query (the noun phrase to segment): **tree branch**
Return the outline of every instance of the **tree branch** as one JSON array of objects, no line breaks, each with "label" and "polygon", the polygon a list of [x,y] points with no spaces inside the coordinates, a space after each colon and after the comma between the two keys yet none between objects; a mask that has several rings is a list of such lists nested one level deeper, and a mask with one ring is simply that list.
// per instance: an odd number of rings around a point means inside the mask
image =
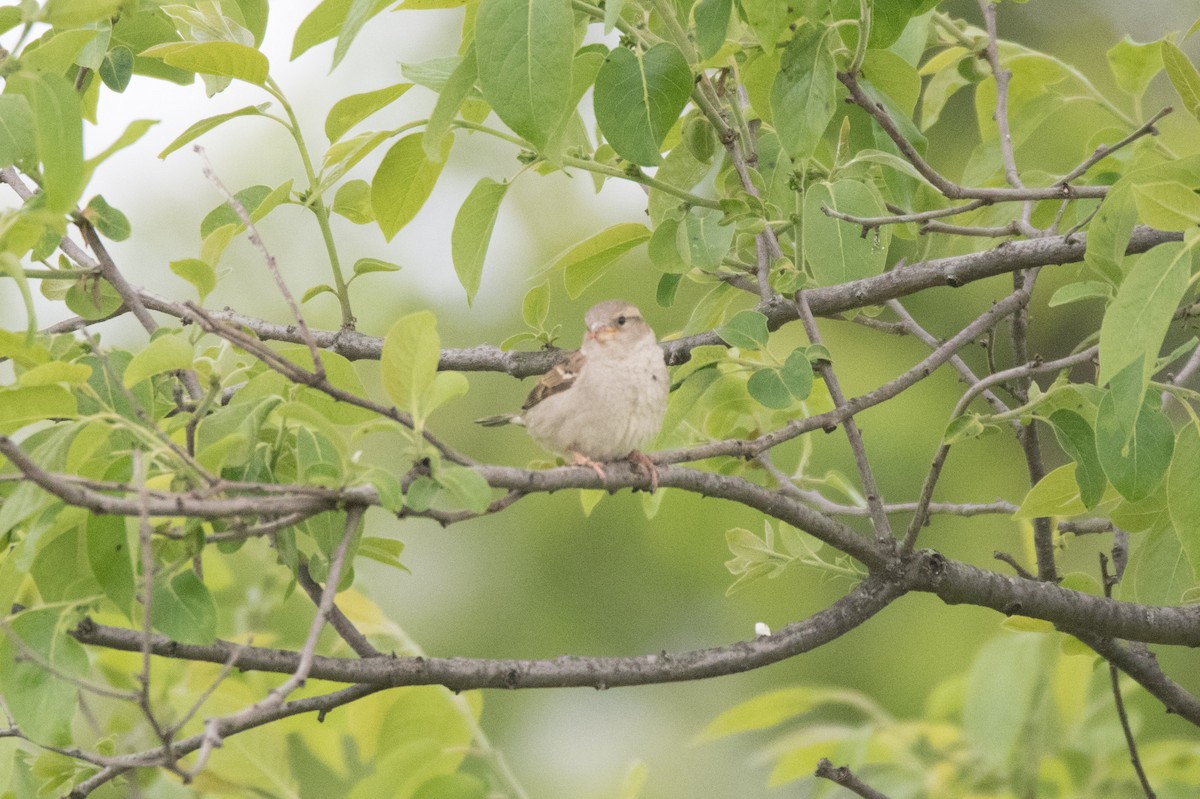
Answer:
[{"label": "tree branch", "polygon": [[[901,595],[903,590],[870,577],[826,609],[769,635],[720,647],[672,654],[662,653],[631,657],[591,657],[569,656],[543,660],[500,660],[461,658],[402,657],[344,658],[314,656],[309,674],[313,678],[381,687],[439,684],[456,691],[477,688],[533,688],[584,687],[603,688],[705,679],[759,668],[807,652],[850,632]],[[155,654],[170,658],[223,664],[229,660],[236,644],[221,641],[205,646],[180,643],[157,634],[152,643]],[[233,661],[237,669],[293,674],[301,658],[298,652],[245,646]],[[84,621],[70,634],[82,643],[126,651],[136,651],[140,647],[139,632]]]}]

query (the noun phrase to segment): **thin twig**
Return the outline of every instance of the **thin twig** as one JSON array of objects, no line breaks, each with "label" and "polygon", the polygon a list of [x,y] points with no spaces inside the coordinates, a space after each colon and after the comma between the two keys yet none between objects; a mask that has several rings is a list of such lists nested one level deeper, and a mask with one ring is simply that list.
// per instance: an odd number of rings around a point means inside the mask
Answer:
[{"label": "thin twig", "polygon": [[[842,426],[850,444],[872,515],[872,519],[877,540],[891,539],[892,533],[890,521],[883,508],[883,499],[871,468],[862,437],[854,418],[850,416],[843,420]],[[806,299],[805,294],[802,290],[795,297],[802,324],[811,343],[819,346],[822,341],[820,333]],[[815,366],[817,371],[825,382],[835,406],[843,406],[847,403],[833,368],[828,362],[822,361]]]},{"label": "thin twig", "polygon": [[[331,625],[358,656],[363,658],[376,657],[382,654],[335,604],[331,604],[328,615],[328,619]],[[319,608],[324,595],[324,589],[312,578],[306,562],[299,563],[296,574],[297,581]]]},{"label": "thin twig", "polygon": [[[918,323],[899,300],[890,300],[887,304],[890,309],[900,317],[901,323],[910,332],[930,347],[936,349],[941,343]],[[960,355],[956,354],[949,359],[950,365],[957,371],[968,386],[972,386],[980,382],[980,378],[976,376]],[[1006,413],[1011,409],[992,391],[984,389],[982,395],[986,402],[998,413]]]},{"label": "thin twig", "polygon": [[1056,183],[1065,184],[1083,175],[1093,166],[1116,151],[1146,135],[1158,135],[1158,131],[1155,125],[1160,119],[1173,112],[1173,108],[1168,106],[1159,111],[1143,124],[1125,137],[1114,144],[1098,146],[1092,154],[1072,170],[1060,178]]},{"label": "thin twig", "polygon": [[[1119,683],[1119,671],[1117,665],[1109,661],[1110,680],[1115,706],[1125,738],[1131,762],[1143,791],[1147,799],[1156,799],[1156,795],[1149,782],[1138,753],[1137,744],[1130,725]],[[1111,576],[1108,570],[1108,559],[1103,552],[1099,556],[1104,596],[1111,599],[1113,586],[1119,581],[1119,577]]]},{"label": "thin twig", "polygon": [[242,204],[224,185],[217,175],[202,146],[197,144],[192,147],[204,162],[203,173],[218,189],[225,197],[226,203],[235,211],[247,230],[250,242],[262,255],[267,268],[296,321],[302,339],[307,346],[314,365],[314,373],[323,378],[325,373],[317,343],[305,320],[298,304],[283,278],[274,257],[266,247],[251,217]]},{"label": "thin twig", "polygon": [[887,795],[871,787],[851,772],[848,766],[834,767],[827,758],[820,758],[815,771],[815,776],[831,781],[851,791],[864,799],[888,799]]}]

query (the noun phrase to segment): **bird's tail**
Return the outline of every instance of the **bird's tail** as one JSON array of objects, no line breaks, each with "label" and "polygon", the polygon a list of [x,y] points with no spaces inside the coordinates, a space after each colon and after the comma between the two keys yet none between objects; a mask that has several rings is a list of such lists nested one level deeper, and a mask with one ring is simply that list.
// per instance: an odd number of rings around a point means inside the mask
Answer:
[{"label": "bird's tail", "polygon": [[503,414],[492,416],[476,419],[475,423],[479,424],[485,427],[496,427],[511,424],[523,425],[524,423],[521,417],[516,414]]}]

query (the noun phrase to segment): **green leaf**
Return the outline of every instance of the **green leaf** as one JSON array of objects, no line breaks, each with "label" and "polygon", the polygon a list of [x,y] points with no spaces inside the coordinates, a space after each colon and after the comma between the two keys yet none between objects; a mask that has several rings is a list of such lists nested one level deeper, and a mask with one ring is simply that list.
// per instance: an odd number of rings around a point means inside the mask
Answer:
[{"label": "green leaf", "polygon": [[396,272],[401,270],[401,266],[375,258],[368,257],[364,257],[357,260],[353,266],[353,271],[356,276],[370,273],[381,272]]},{"label": "green leaf", "polygon": [[1088,229],[1085,257],[1086,263],[1115,285],[1121,281],[1124,274],[1123,265],[1128,244],[1134,227],[1137,222],[1137,211],[1131,191],[1125,183],[1119,183],[1109,191]]},{"label": "green leaf", "polygon": [[673,216],[667,216],[655,228],[648,242],[648,255],[652,263],[659,269],[667,274],[682,275],[690,269],[690,264],[683,259],[678,242],[681,224],[681,220]]},{"label": "green leaf", "polygon": [[451,236],[451,254],[456,274],[467,295],[468,305],[472,304],[480,285],[485,258],[500,206],[509,185],[486,177],[479,180],[464,201],[456,216]]},{"label": "green leaf", "polygon": [[213,267],[201,259],[191,258],[170,262],[169,267],[173,273],[182,278],[195,287],[201,301],[216,287],[217,279]]},{"label": "green leaf", "polygon": [[79,27],[91,22],[108,19],[117,15],[125,0],[49,0],[42,12],[44,21],[59,29]]},{"label": "green leaf", "polygon": [[216,115],[200,120],[189,127],[157,155],[161,159],[193,140],[231,119],[243,116],[255,115],[260,116],[264,115],[270,104],[261,104],[257,106],[247,106],[234,111]]},{"label": "green leaf", "polygon": [[442,148],[443,141],[450,131],[451,124],[474,87],[478,75],[477,60],[474,48],[470,48],[450,76],[440,93],[426,125],[423,142],[426,158],[435,163],[439,163],[446,157]]},{"label": "green leaf", "polygon": [[739,312],[716,331],[723,341],[731,346],[749,350],[757,350],[765,347],[768,341],[769,334],[766,316],[756,311],[745,310]]},{"label": "green leaf", "polygon": [[474,470],[459,466],[447,465],[438,469],[437,481],[447,492],[457,504],[475,513],[485,513],[491,500],[491,487],[483,476]]},{"label": "green leaf", "polygon": [[435,58],[416,63],[401,62],[401,71],[404,76],[415,84],[428,88],[437,93],[441,92],[453,73],[462,62],[463,57],[456,55]]},{"label": "green leaf", "polygon": [[[863,74],[870,77],[870,85],[889,99],[896,108],[902,111],[905,117],[911,119],[920,95],[921,81],[916,69],[901,56],[890,50],[872,49],[867,51],[866,58],[863,63]],[[873,38],[876,31],[873,27],[871,33]],[[774,118],[779,119],[777,112]]]},{"label": "green leaf", "polygon": [[194,357],[194,349],[181,335],[165,334],[157,337],[144,349],[136,354],[125,370],[123,377],[123,385],[128,388],[154,375],[169,371],[191,369]]},{"label": "green leaf", "polygon": [[774,125],[784,148],[792,158],[806,158],[812,154],[833,117],[836,80],[834,59],[825,43],[826,27],[810,24],[801,29],[783,51],[778,72],[771,87],[770,104]]},{"label": "green leaf", "polygon": [[99,194],[90,199],[87,205],[82,211],[82,215],[91,222],[98,232],[113,241],[123,241],[131,235],[131,227],[128,219],[124,213],[108,204],[106,200]]},{"label": "green leaf", "polygon": [[17,94],[2,94],[0,98],[0,168],[9,166],[20,160],[28,158],[36,153],[36,146],[34,122],[31,108],[25,97]]},{"label": "green leaf", "polygon": [[796,400],[806,400],[810,394],[814,383],[814,376],[812,366],[807,354],[803,349],[797,348],[788,356],[783,367],[780,371],[781,379]]},{"label": "green leaf", "polygon": [[88,30],[67,30],[39,40],[36,47],[28,47],[21,55],[21,66],[27,70],[49,74],[63,74],[79,59],[84,48],[96,38],[100,31],[93,29]]},{"label": "green leaf", "polygon": [[1032,633],[1000,634],[984,645],[977,656],[968,676],[962,709],[963,729],[972,744],[970,751],[989,769],[1004,770],[1016,755],[1019,742],[1026,731],[1040,694],[1038,688],[1044,678],[1044,657],[1046,637]]},{"label": "green leaf", "polygon": [[7,77],[6,91],[24,96],[31,110],[38,156],[43,166],[43,182],[47,210],[59,213],[67,213],[73,209],[84,187],[85,173],[83,155],[81,108],[79,98],[69,83],[59,75],[19,72]]},{"label": "green leaf", "polygon": [[130,146],[138,141],[152,126],[159,124],[157,120],[138,119],[131,122],[117,139],[100,153],[85,161],[86,172],[89,175],[103,162],[117,152]]},{"label": "green leaf", "polygon": [[693,8],[692,12],[695,23],[696,46],[702,59],[712,58],[725,42],[732,10],[732,0],[700,0]]},{"label": "green leaf", "polygon": [[1046,474],[1026,495],[1017,511],[1013,515],[1013,519],[1030,519],[1042,517],[1072,516],[1084,513],[1087,509],[1080,496],[1080,490],[1076,478],[1077,464],[1069,463]]},{"label": "green leaf", "polygon": [[1163,63],[1167,74],[1189,113],[1200,121],[1200,73],[1178,46],[1168,39],[1163,39],[1160,44]]},{"label": "green leaf", "polygon": [[883,711],[867,696],[857,691],[819,686],[804,686],[774,690],[762,694],[726,710],[704,728],[698,736],[697,741],[709,741],[735,734],[771,728],[826,705],[848,707],[875,717],[883,717]]},{"label": "green leaf", "polygon": [[212,643],[216,635],[217,609],[209,590],[190,569],[179,573],[169,580],[160,577],[154,584],[151,618],[154,627],[165,635],[180,642],[200,645]]},{"label": "green leaf", "polygon": [[425,156],[422,142],[423,134],[417,133],[405,137],[392,146],[384,157],[372,180],[371,203],[378,223],[386,240],[390,240],[409,222],[413,219],[430,195],[443,167],[445,154],[449,152],[454,137],[447,135],[442,144],[443,162],[431,162]]},{"label": "green leaf", "polygon": [[1194,587],[1196,583],[1196,576],[1178,538],[1171,530],[1169,524],[1162,524],[1153,528],[1137,539],[1120,588],[1122,599],[1153,605],[1171,605],[1178,604],[1184,592]]},{"label": "green leaf", "polygon": [[391,131],[373,131],[362,133],[331,145],[326,151],[323,160],[322,186],[328,186],[335,182],[347,171],[359,162],[385,141],[393,137]]},{"label": "green leaf", "polygon": [[[307,426],[306,414],[311,417],[310,409],[300,410],[303,406],[289,404],[281,407],[279,414],[281,419],[299,421],[295,429],[296,437],[295,457],[298,465],[300,483],[331,488],[341,485],[344,481],[344,466],[342,456],[332,429],[319,429]],[[337,543],[329,541],[321,541],[322,550],[328,555]]]},{"label": "green leaf", "polygon": [[458,372],[444,371],[437,374],[432,382],[421,397],[421,406],[426,414],[430,413],[450,401],[466,394],[469,389],[469,383],[465,376]]},{"label": "green leaf", "polygon": [[548,282],[543,282],[528,291],[523,299],[522,308],[522,317],[525,324],[532,328],[541,329],[548,317],[550,297],[550,287]]},{"label": "green leaf", "polygon": [[301,304],[305,304],[310,300],[324,293],[327,293],[336,296],[338,291],[328,284],[318,284],[311,287],[304,292],[300,300]]},{"label": "green leaf", "polygon": [[430,311],[421,311],[403,316],[393,324],[384,338],[381,356],[381,369],[385,391],[397,407],[411,411],[415,417],[424,415],[419,407],[421,398],[435,379],[440,353],[440,341],[436,328],[436,319]]},{"label": "green leaf", "polygon": [[399,556],[404,547],[403,542],[397,539],[367,536],[363,538],[358,549],[358,555],[369,558],[383,564],[408,572],[410,570],[399,560]]},{"label": "green leaf", "polygon": [[1119,410],[1114,396],[1117,390],[1115,386],[1112,391],[1106,392],[1098,407],[1095,432],[1097,453],[1105,474],[1116,490],[1128,500],[1136,502],[1149,496],[1162,481],[1170,465],[1174,443],[1174,433],[1171,423],[1156,405],[1154,392],[1147,393],[1139,411],[1133,416]]},{"label": "green leaf", "polygon": [[92,373],[91,367],[85,364],[60,361],[50,361],[34,367],[20,375],[19,385],[24,386],[50,385],[58,383],[66,383],[72,385],[83,385],[88,381]]},{"label": "green leaf", "polygon": [[736,230],[734,224],[721,224],[724,219],[723,212],[710,208],[692,207],[680,222],[676,237],[676,245],[685,262],[693,267],[709,270],[714,270],[720,266],[733,243]]},{"label": "green leaf", "polygon": [[0,251],[0,275],[6,275],[14,280],[21,295],[26,315],[26,338],[28,342],[32,343],[37,326],[35,308],[23,265],[19,259],[11,253]]},{"label": "green leaf", "polygon": [[177,68],[202,74],[233,78],[255,85],[263,85],[269,75],[269,63],[267,57],[252,47],[231,41],[209,41],[205,42],[173,42],[156,45],[138,54],[143,57],[161,59],[164,63]]},{"label": "green leaf", "polygon": [[327,137],[331,143],[337,141],[351,128],[363,120],[395,101],[407,92],[415,84],[409,83],[400,83],[387,87],[363,93],[351,95],[338,100],[332,107],[327,116],[324,129]]},{"label": "green leaf", "polygon": [[776,409],[781,409],[789,407],[793,401],[792,395],[782,378],[779,371],[773,368],[761,368],[754,372],[747,381],[747,391],[757,402],[766,407]]},{"label": "green leaf", "polygon": [[348,51],[352,42],[368,19],[376,13],[375,8],[378,0],[353,0],[340,26],[333,56],[331,70],[335,69]]},{"label": "green leaf", "polygon": [[405,505],[417,512],[423,512],[429,508],[441,488],[437,482],[428,477],[422,475],[415,478],[405,494]]},{"label": "green leaf", "polygon": [[107,281],[100,280],[86,275],[70,285],[65,296],[65,302],[68,308],[85,319],[93,320],[105,318],[114,313],[123,305],[123,299]]},{"label": "green leaf", "polygon": [[1101,281],[1083,281],[1064,285],[1058,288],[1048,301],[1048,307],[1055,307],[1088,299],[1102,298],[1111,300],[1112,294],[1112,288],[1108,283]]},{"label": "green leaf", "polygon": [[[9,713],[25,735],[42,742],[69,744],[69,726],[78,706],[78,688],[70,677],[84,677],[88,671],[88,657],[82,646],[66,634],[60,609],[51,607],[26,611],[12,618],[4,636],[0,637],[0,681],[4,686],[4,700]],[[30,659],[17,644],[17,640],[36,653],[40,662]],[[41,663],[48,663],[54,672],[68,679],[59,679]]]},{"label": "green leaf", "polygon": [[1190,188],[1178,182],[1168,182],[1146,183],[1133,186],[1133,196],[1140,219],[1149,226],[1163,230],[1174,231],[1185,231],[1200,224],[1200,196]]},{"label": "green leaf", "polygon": [[87,523],[86,545],[91,571],[106,595],[121,612],[128,616],[132,615],[136,593],[134,559],[137,548],[130,543],[124,517],[101,515],[89,515]]},{"label": "green leaf", "polygon": [[507,127],[542,150],[567,113],[572,94],[572,72],[574,53],[574,14],[569,0],[481,0],[475,20],[475,44],[482,95]]},{"label": "green leaf", "polygon": [[132,78],[136,61],[134,54],[129,48],[122,46],[114,46],[106,52],[98,70],[101,79],[105,86],[117,93],[122,93],[128,86]]},{"label": "green leaf", "polygon": [[1111,71],[1121,90],[1135,97],[1141,97],[1150,82],[1163,68],[1163,59],[1159,41],[1147,43],[1137,43],[1127,33],[1123,40],[1109,49],[1106,54]]},{"label": "green leaf", "polygon": [[411,799],[486,799],[489,793],[487,783],[473,775],[460,772],[437,775],[423,782],[413,795]]},{"label": "green leaf", "polygon": [[[301,22],[294,37],[290,59],[294,60],[309,49],[333,38],[341,33],[352,6],[353,0],[323,0]],[[395,0],[376,0],[372,15],[377,14]]]},{"label": "green leaf", "polygon": [[859,181],[839,180],[833,183],[821,182],[812,184],[805,193],[802,216],[804,229],[803,242],[804,257],[818,285],[830,286],[880,274],[885,266],[892,228],[886,227],[861,235],[861,229],[851,224],[828,216],[822,212],[821,207],[858,217],[871,217],[884,215],[884,207],[877,194]]},{"label": "green leaf", "polygon": [[666,308],[671,307],[674,303],[677,291],[682,278],[682,274],[672,274],[668,273],[661,276],[656,289],[656,303],[661,307]]},{"label": "green leaf", "polygon": [[[1141,385],[1143,390],[1148,383],[1174,312],[1186,292],[1191,270],[1191,251],[1178,243],[1166,243],[1139,257],[1118,289],[1116,297],[1105,313],[1100,332],[1100,364],[1097,383],[1103,385],[1112,381],[1114,376],[1138,359],[1142,360]],[[1131,415],[1137,407],[1121,407]]]},{"label": "green leaf", "polygon": [[1187,425],[1179,432],[1167,478],[1167,504],[1173,528],[1194,572],[1200,573],[1200,491],[1196,490],[1200,483],[1200,426],[1194,421]]},{"label": "green leaf", "polygon": [[348,180],[340,186],[336,192],[332,206],[332,210],[355,224],[368,224],[375,221],[374,212],[370,200],[370,184],[360,179]]},{"label": "green leaf", "polygon": [[32,422],[46,419],[71,418],[77,415],[76,401],[72,394],[59,385],[46,385],[14,388],[0,390],[0,434],[10,434]]},{"label": "green leaf", "polygon": [[682,53],[672,43],[660,42],[644,52],[637,52],[621,47],[612,50],[599,70],[594,87],[594,107],[598,125],[615,151],[627,161],[644,166],[655,166],[662,161],[660,148],[667,133],[675,123],[690,97],[693,81],[692,71]]},{"label": "green leaf", "polygon": [[[237,227],[243,223],[241,217],[230,202],[222,202],[206,215],[202,220],[200,226],[200,238],[206,238],[219,228],[228,225]],[[271,187],[261,184],[248,187],[235,193],[233,197],[248,214],[252,213],[272,191]]]},{"label": "green leaf", "polygon": [[1057,438],[1064,450],[1076,463],[1075,478],[1079,488],[1080,498],[1087,509],[1093,509],[1102,497],[1108,483],[1097,455],[1094,431],[1085,418],[1071,410],[1061,409],[1051,414],[1049,418]]},{"label": "green leaf", "polygon": [[619,223],[573,246],[556,257],[546,269],[551,270],[564,270],[564,280],[569,298],[575,299],[580,296],[587,287],[597,280],[616,259],[633,248],[649,239],[650,231],[641,223]]}]

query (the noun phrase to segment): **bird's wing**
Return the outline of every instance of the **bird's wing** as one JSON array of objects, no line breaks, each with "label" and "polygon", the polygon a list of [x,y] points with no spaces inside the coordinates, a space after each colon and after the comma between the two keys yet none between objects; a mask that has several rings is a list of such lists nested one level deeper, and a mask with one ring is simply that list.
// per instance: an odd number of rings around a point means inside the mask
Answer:
[{"label": "bird's wing", "polygon": [[528,410],[549,397],[567,390],[574,384],[586,361],[586,356],[580,351],[575,351],[569,355],[567,359],[557,364],[544,374],[531,391],[523,405],[521,410]]}]

